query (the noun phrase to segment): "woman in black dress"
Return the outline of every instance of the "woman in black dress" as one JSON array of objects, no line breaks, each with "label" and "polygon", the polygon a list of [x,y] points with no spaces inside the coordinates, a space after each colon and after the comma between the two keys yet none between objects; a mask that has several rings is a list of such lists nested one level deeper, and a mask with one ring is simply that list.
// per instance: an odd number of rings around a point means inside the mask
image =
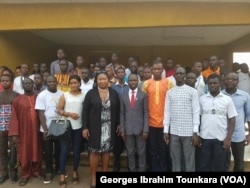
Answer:
[{"label": "woman in black dress", "polygon": [[96,187],[96,173],[99,163],[99,159],[101,159],[102,167],[102,172],[108,171],[109,162],[110,156],[110,152],[112,151],[114,144],[115,135],[118,129],[120,112],[120,104],[119,97],[116,91],[109,87],[109,78],[106,72],[101,72],[96,75],[95,80],[94,88],[89,91],[86,95],[83,105],[82,117],[83,127],[83,137],[88,140],[88,144],[89,158],[91,174],[91,187]]}]

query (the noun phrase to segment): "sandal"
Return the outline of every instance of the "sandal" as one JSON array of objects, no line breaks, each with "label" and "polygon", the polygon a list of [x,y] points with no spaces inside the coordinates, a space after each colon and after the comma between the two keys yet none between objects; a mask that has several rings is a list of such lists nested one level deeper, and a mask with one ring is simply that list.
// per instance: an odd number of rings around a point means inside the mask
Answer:
[{"label": "sandal", "polygon": [[74,171],[73,174],[72,181],[74,185],[75,183],[75,185],[79,183],[79,179],[78,174],[76,171],[76,176],[74,178]]},{"label": "sandal", "polygon": [[60,188],[66,188],[66,181],[64,180],[59,182]]},{"label": "sandal", "polygon": [[72,180],[73,184],[75,184],[75,185],[79,183],[79,177],[73,177]]},{"label": "sandal", "polygon": [[21,178],[19,182],[19,186],[23,186],[27,184],[28,180],[28,178]]}]

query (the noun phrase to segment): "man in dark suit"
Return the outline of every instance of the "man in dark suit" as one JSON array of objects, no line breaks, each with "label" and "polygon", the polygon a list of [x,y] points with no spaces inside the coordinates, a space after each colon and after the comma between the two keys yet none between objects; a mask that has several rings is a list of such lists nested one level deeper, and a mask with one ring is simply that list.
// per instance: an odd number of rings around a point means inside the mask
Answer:
[{"label": "man in dark suit", "polygon": [[[129,171],[133,172],[137,171],[137,167],[139,167],[138,171],[142,172],[146,170],[146,140],[148,136],[149,127],[148,122],[148,101],[147,94],[137,89],[138,83],[138,79],[137,75],[132,73],[128,76],[129,91],[123,94],[120,98],[121,103],[120,104],[120,117],[121,135],[125,141],[128,157],[128,163]],[[136,163],[136,152],[138,157],[138,166]]]}]

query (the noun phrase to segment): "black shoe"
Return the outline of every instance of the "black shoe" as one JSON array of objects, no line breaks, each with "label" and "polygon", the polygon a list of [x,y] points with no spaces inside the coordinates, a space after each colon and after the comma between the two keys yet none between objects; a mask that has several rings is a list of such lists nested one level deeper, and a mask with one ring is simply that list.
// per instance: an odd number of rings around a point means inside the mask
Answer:
[{"label": "black shoe", "polygon": [[[58,176],[62,175],[61,174],[59,170],[54,173]],[[70,176],[68,174],[65,174],[65,179],[66,179]]]},{"label": "black shoe", "polygon": [[18,181],[18,177],[16,173],[11,179],[11,183],[13,183],[13,184],[17,182]]},{"label": "black shoe", "polygon": [[52,177],[52,173],[46,173],[46,174],[43,181],[44,184],[48,184],[51,183],[53,175]]},{"label": "black shoe", "polygon": [[0,177],[0,184],[4,183],[9,177],[10,176],[7,175]]},{"label": "black shoe", "polygon": [[120,167],[119,166],[115,166],[113,170],[113,172],[119,172],[120,171]]},{"label": "black shoe", "polygon": [[60,176],[60,170],[56,170],[55,173],[55,175]]}]

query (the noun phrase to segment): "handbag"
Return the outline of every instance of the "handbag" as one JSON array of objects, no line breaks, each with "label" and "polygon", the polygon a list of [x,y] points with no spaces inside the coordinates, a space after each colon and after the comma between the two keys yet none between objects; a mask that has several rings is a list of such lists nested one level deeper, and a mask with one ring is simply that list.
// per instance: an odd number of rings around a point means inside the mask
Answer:
[{"label": "handbag", "polygon": [[56,120],[52,120],[48,130],[48,138],[51,139],[70,139],[71,135],[71,124],[70,120],[67,120],[63,115],[64,119],[60,119],[62,118],[60,117]]}]

